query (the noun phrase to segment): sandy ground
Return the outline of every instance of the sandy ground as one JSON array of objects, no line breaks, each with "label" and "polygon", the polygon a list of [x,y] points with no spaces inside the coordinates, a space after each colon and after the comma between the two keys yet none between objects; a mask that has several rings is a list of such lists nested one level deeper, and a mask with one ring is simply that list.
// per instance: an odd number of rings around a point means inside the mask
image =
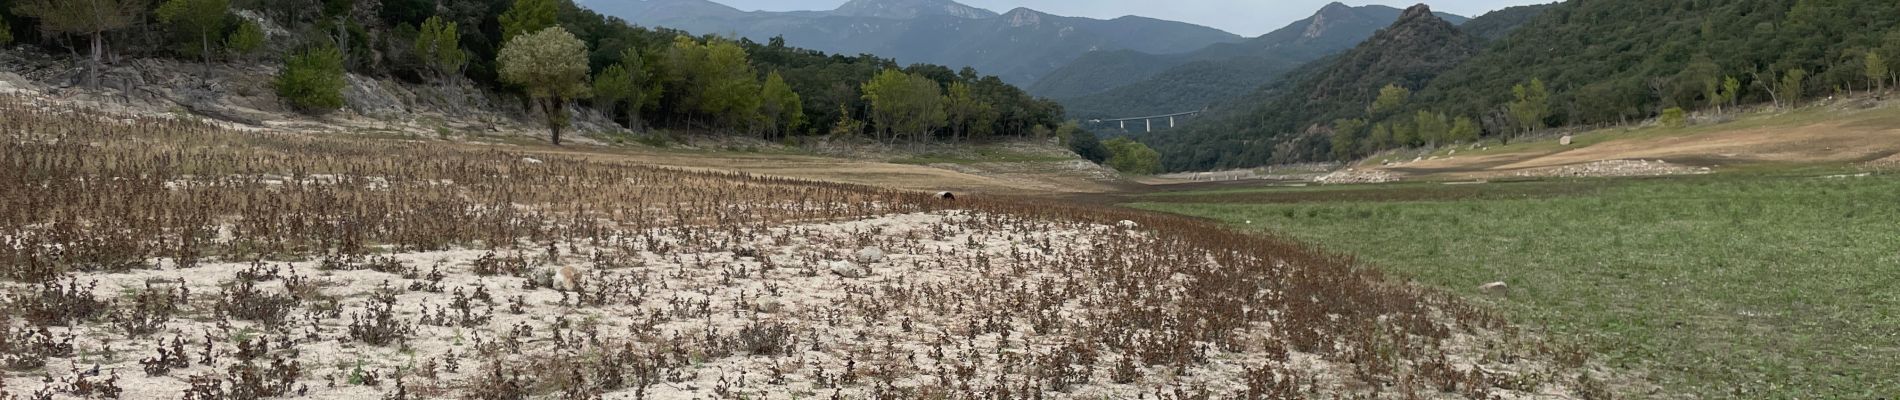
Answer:
[{"label": "sandy ground", "polygon": [[[498,254],[466,250],[400,254],[326,267],[323,261],[202,264],[182,269],[158,259],[157,268],[77,276],[95,297],[122,302],[142,290],[189,289],[179,314],[154,335],[134,338],[108,323],[80,323],[52,334],[73,337],[76,356],[48,360],[45,374],[11,374],[4,383],[15,390],[71,385],[84,375],[95,381],[115,376],[127,399],[178,398],[198,382],[215,382],[237,372],[247,344],[272,343],[271,349],[253,353],[254,365],[294,363],[303,373],[288,386],[303,399],[375,399],[398,389],[425,398],[460,396],[493,379],[482,360],[503,360],[540,377],[539,390],[570,365],[604,357],[624,365],[667,364],[651,385],[600,393],[606,399],[799,398],[838,395],[859,399],[884,389],[850,382],[889,376],[898,389],[947,388],[959,384],[1013,381],[1032,372],[1008,366],[1065,355],[1067,330],[1039,325],[1033,315],[1053,311],[1063,322],[1101,319],[1087,280],[1100,275],[1063,269],[1103,245],[1138,245],[1154,239],[1134,226],[1040,221],[953,211],[799,225],[688,240],[663,229],[613,245]],[[1110,366],[1123,355],[1103,351],[1074,386],[1044,393],[1053,398],[1125,398],[1198,386],[1224,393],[1244,386],[1248,369],[1265,364],[1301,373],[1321,388],[1342,384],[1351,367],[1299,352],[1277,356],[1259,349],[1209,349],[1206,361],[1180,371],[1146,366],[1136,381],[1114,384]],[[289,293],[302,301],[280,325],[220,317],[216,302],[244,280],[266,294]],[[383,293],[394,321],[415,331],[401,342],[374,346],[352,336],[353,321],[372,312]],[[182,340],[188,361],[165,374],[148,374],[141,366],[171,340]],[[1067,292],[1044,310],[1016,310],[1025,315],[995,319],[1016,293],[1043,293]],[[522,275],[481,275],[475,266],[517,257],[528,270]],[[1492,391],[1502,398],[1567,398],[1559,384],[1535,392]],[[1156,281],[1151,290],[1176,293],[1194,285],[1180,276]],[[1240,332],[1242,344],[1267,341],[1265,326]],[[1475,353],[1450,356],[1462,369],[1485,363]],[[776,330],[776,340],[753,346],[756,332]],[[1507,368],[1536,368],[1526,360]],[[571,282],[558,270],[575,268]],[[466,310],[454,305],[469,294]]]}]

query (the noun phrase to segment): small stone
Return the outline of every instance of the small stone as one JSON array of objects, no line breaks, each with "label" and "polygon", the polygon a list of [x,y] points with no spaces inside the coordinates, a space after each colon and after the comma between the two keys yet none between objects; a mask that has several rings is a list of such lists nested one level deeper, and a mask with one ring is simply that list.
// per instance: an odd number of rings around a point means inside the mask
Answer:
[{"label": "small stone", "polygon": [[1127,220],[1122,220],[1117,223],[1121,228],[1131,230],[1139,228],[1140,224],[1133,221]]},{"label": "small stone", "polygon": [[528,164],[541,164],[544,162],[538,159],[532,158],[523,158],[521,161]]},{"label": "small stone", "polygon": [[1488,294],[1503,294],[1507,293],[1509,289],[1507,283],[1500,281],[1484,284],[1479,287],[1480,292]]},{"label": "small stone", "polygon": [[833,273],[846,278],[861,278],[868,275],[868,271],[849,261],[835,261],[830,264],[830,268]]},{"label": "small stone", "polygon": [[883,261],[885,254],[882,250],[872,247],[867,247],[859,250],[855,255],[858,262],[868,264],[874,264]]}]

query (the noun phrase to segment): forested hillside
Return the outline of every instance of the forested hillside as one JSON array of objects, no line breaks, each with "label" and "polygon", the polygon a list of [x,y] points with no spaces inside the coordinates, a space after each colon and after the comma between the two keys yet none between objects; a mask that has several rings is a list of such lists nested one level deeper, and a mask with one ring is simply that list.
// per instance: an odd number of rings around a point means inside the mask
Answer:
[{"label": "forested hillside", "polygon": [[[1392,24],[1350,51],[1306,66],[1233,108],[1182,130],[1147,133],[1140,138],[1163,153],[1164,168],[1175,170],[1229,168],[1257,165],[1272,161],[1309,161],[1329,158],[1326,134],[1314,124],[1365,115],[1402,120],[1405,127],[1411,127],[1411,116],[1398,110],[1409,88],[1421,87],[1439,74],[1477,53],[1476,43],[1456,27],[1431,13],[1428,6],[1420,5],[1407,10]],[[1405,128],[1398,134],[1386,133],[1378,141],[1409,144],[1441,141],[1453,123],[1449,117],[1436,114],[1417,117],[1428,133],[1416,133],[1422,129]]]},{"label": "forested hillside", "polygon": [[[419,85],[470,83],[487,90],[531,97],[557,136],[574,104],[595,107],[631,127],[655,127],[777,138],[793,135],[872,135],[885,140],[978,139],[994,136],[1054,135],[1063,114],[1056,104],[1034,98],[994,77],[924,63],[901,68],[892,60],[870,56],[836,56],[787,46],[781,39],[762,43],[695,36],[679,31],[635,27],[562,0],[134,0],[14,0],[0,10],[1,42],[29,45],[20,51],[40,51],[50,55],[76,54],[86,66],[139,57],[172,57],[208,63],[261,63],[285,65],[275,85],[279,96],[296,109],[319,115],[341,107],[345,72],[407,81]],[[96,84],[93,74],[81,74],[82,84]]]},{"label": "forested hillside", "polygon": [[[1320,159],[1346,160],[1390,148],[1439,145],[1485,138],[1506,139],[1551,127],[1626,123],[1659,116],[1723,110],[1738,105],[1761,104],[1789,108],[1820,97],[1891,88],[1900,67],[1900,3],[1881,0],[1720,0],[1659,2],[1644,0],[1574,0],[1548,7],[1503,37],[1485,43],[1483,50],[1426,81],[1387,78],[1394,86],[1388,103],[1374,104],[1371,96],[1355,105],[1291,114],[1275,110],[1284,100],[1273,89],[1226,108],[1247,116],[1207,119],[1178,135],[1149,135],[1142,140],[1163,152],[1166,170],[1239,167]],[[1511,24],[1474,21],[1477,34],[1489,34]],[[1452,134],[1462,118],[1469,119],[1478,137]],[[1442,121],[1451,121],[1440,141],[1431,139]],[[1496,17],[1521,17],[1522,9]],[[1414,67],[1438,68],[1440,60]],[[1390,59],[1382,63],[1406,63],[1418,60]]]},{"label": "forested hillside", "polygon": [[[1084,57],[1056,72],[1030,88],[1032,93],[1057,99],[1077,118],[1123,117],[1161,114],[1201,109],[1239,98],[1279,78],[1287,72],[1307,63],[1355,46],[1398,19],[1401,9],[1375,5],[1353,7],[1338,3],[1331,3],[1309,17],[1259,37],[1238,43],[1215,44],[1190,53],[1175,55],[1156,54],[1139,57],[1124,54],[1111,57]],[[1439,17],[1455,24],[1466,21],[1465,17],[1440,13]]]},{"label": "forested hillside", "polygon": [[1499,39],[1509,34],[1543,13],[1557,6],[1562,3],[1544,4],[1509,7],[1484,14],[1460,26],[1467,34],[1475,38],[1487,41]]}]

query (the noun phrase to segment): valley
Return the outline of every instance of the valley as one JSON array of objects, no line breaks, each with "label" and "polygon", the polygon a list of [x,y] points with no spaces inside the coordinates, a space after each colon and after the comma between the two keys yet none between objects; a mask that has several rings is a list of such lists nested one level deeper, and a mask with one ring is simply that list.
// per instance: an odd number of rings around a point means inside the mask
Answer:
[{"label": "valley", "polygon": [[1886,399],[1900,395],[1897,278],[1900,246],[1900,5],[1868,0],[1339,3],[1276,7],[1222,0],[1091,4],[1100,11],[1032,1],[874,0],[10,0],[0,12],[0,399],[1004,399]]}]

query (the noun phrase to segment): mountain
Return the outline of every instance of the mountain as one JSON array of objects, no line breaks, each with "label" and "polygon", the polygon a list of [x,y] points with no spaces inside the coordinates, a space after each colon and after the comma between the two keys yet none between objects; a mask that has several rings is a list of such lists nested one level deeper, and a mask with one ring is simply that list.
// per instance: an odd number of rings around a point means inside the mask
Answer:
[{"label": "mountain", "polygon": [[1152,54],[1168,54],[1196,50],[1212,44],[1244,40],[1237,35],[1198,25],[1132,16],[1106,20],[1061,16],[1020,8],[1001,14],[947,0],[853,0],[834,10],[780,12],[742,11],[707,0],[578,0],[581,5],[637,24],[751,39],[759,43],[780,35],[791,45],[838,54],[874,54],[904,63],[942,64],[957,68],[967,66],[1024,87],[1090,51],[1129,50]]},{"label": "mountain", "polygon": [[1547,11],[1558,6],[1560,3],[1549,4],[1516,6],[1493,11],[1473,19],[1459,26],[1469,35],[1487,41],[1500,39]]},{"label": "mountain", "polygon": [[[1305,63],[1351,48],[1400,18],[1403,10],[1379,5],[1355,7],[1333,2],[1311,16],[1259,37],[1236,43],[1218,43],[1196,51],[1176,55],[1121,52],[1092,52],[1054,72],[1029,88],[1033,94],[1059,99],[1074,117],[1087,118],[1161,114],[1198,109],[1242,96]],[[1466,17],[1438,12],[1437,17],[1454,24],[1466,22]]]},{"label": "mountain", "polygon": [[910,19],[925,15],[940,15],[964,18],[978,19],[993,18],[999,16],[995,12],[965,5],[948,0],[853,0],[830,12],[838,16],[883,18],[894,19]]},{"label": "mountain", "polygon": [[[1735,78],[1738,92],[1723,96],[1732,104],[1788,102],[1792,98],[1861,92],[1878,85],[1866,76],[1867,53],[1881,54],[1892,70],[1900,70],[1900,2],[1885,0],[1776,1],[1718,0],[1692,4],[1635,0],[1568,1],[1546,10],[1515,31],[1491,43],[1481,55],[1447,73],[1414,96],[1413,106],[1447,112],[1485,116],[1486,131],[1496,136],[1512,132],[1501,106],[1513,100],[1512,86],[1540,79],[1549,87],[1551,110],[1543,125],[1569,125],[1613,123],[1650,118],[1671,107],[1714,110],[1707,88]],[[1781,82],[1792,71],[1802,71],[1798,93],[1786,93]]]},{"label": "mountain", "polygon": [[1162,152],[1164,167],[1171,170],[1209,169],[1259,165],[1274,162],[1295,162],[1327,159],[1326,128],[1333,119],[1361,117],[1383,87],[1392,85],[1415,90],[1425,86],[1440,74],[1457,66],[1478,53],[1478,43],[1450,22],[1430,12],[1429,7],[1421,4],[1403,11],[1392,24],[1345,53],[1303,66],[1283,79],[1180,130],[1144,134],[1139,139]]}]

